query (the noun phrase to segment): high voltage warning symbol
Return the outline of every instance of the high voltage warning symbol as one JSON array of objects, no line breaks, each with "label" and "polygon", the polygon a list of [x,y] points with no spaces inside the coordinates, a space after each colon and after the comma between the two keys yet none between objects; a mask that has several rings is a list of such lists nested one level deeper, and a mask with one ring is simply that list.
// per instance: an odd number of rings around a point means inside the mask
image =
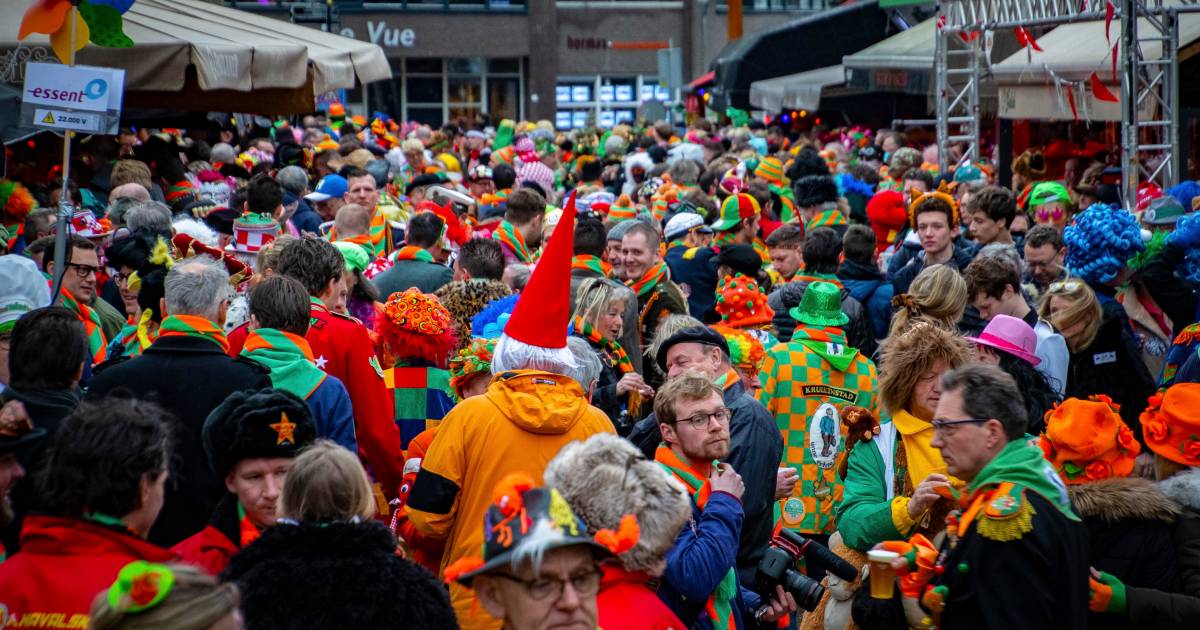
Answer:
[{"label": "high voltage warning symbol", "polygon": [[52,113],[48,112],[42,119],[42,123],[52,125],[55,123],[55,119]]}]

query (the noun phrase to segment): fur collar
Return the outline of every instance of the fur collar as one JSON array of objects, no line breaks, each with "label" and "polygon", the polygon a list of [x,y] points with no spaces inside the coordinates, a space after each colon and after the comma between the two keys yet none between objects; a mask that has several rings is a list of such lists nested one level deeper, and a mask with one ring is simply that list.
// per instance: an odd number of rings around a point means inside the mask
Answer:
[{"label": "fur collar", "polygon": [[1193,468],[1179,473],[1157,484],[1157,488],[1166,496],[1178,503],[1190,509],[1200,511],[1200,469]]},{"label": "fur collar", "polygon": [[1068,486],[1071,502],[1078,514],[1084,518],[1099,518],[1105,521],[1112,522],[1128,519],[1155,520],[1171,525],[1180,511],[1180,506],[1157,489],[1154,483],[1140,478],[1114,478]]}]

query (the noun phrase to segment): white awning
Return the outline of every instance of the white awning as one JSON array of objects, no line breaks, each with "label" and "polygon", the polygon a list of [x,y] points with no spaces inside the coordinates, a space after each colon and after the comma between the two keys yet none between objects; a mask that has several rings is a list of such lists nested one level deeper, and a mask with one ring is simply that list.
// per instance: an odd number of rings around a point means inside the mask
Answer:
[{"label": "white awning", "polygon": [[785,110],[815,110],[819,109],[822,92],[825,88],[846,83],[844,67],[839,64],[795,74],[753,82],[750,89],[749,100],[754,107],[766,111],[773,112]]},{"label": "white awning", "polygon": [[935,48],[935,19],[928,19],[906,30],[853,54],[843,57],[843,65],[848,69],[865,70],[892,69],[933,71]]},{"label": "white awning", "polygon": [[[203,0],[137,0],[124,15],[124,31],[136,44],[131,48],[105,48],[90,44],[76,54],[78,64],[126,69],[126,90],[166,92],[184,90],[187,67],[193,66],[200,90],[232,90],[240,92],[272,88],[299,89],[311,79],[315,93],[354,87],[356,79],[363,84],[392,77],[390,66],[380,46]],[[17,37],[22,15],[36,0],[4,0],[0,23],[0,50],[28,49],[49,51],[49,36],[35,34],[18,43]]]}]

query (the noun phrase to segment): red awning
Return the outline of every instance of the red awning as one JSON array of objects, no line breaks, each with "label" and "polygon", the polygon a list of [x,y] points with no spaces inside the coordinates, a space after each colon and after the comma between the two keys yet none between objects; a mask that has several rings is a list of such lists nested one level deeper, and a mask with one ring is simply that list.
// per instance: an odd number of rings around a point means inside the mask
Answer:
[{"label": "red awning", "polygon": [[705,87],[713,83],[715,79],[715,71],[709,71],[694,80],[688,84],[688,88],[694,90],[698,88]]}]

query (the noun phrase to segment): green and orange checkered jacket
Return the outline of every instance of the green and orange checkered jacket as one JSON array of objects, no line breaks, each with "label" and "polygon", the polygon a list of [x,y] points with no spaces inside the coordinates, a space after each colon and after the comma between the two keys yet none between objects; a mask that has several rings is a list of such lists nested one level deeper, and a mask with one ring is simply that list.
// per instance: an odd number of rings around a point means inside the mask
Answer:
[{"label": "green and orange checkered jacket", "polygon": [[840,420],[844,407],[855,404],[878,414],[876,398],[877,378],[875,365],[871,360],[846,345],[845,334],[839,329],[800,325],[791,342],[777,345],[768,351],[761,374],[763,385],[757,398],[774,416],[785,445],[782,466],[796,468],[801,476],[791,496],[775,502],[776,521],[783,521],[784,526],[804,534],[831,534],[836,528],[834,507],[841,501],[843,486],[836,473],[836,459],[844,449],[845,429]]}]

